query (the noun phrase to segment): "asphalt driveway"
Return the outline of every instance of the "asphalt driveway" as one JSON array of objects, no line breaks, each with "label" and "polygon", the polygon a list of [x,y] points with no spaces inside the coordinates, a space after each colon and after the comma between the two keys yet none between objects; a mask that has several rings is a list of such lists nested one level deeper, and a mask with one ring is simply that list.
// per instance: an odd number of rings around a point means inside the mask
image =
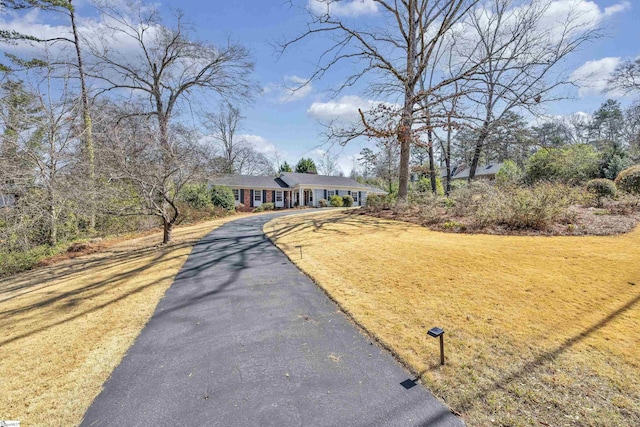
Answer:
[{"label": "asphalt driveway", "polygon": [[407,387],[409,375],[386,351],[380,349],[354,327],[335,305],[263,235],[262,225],[281,213],[244,218],[225,224],[208,235],[197,244],[150,320],[85,415],[82,426],[359,426],[383,425],[460,426],[463,422],[453,415],[422,386]]}]

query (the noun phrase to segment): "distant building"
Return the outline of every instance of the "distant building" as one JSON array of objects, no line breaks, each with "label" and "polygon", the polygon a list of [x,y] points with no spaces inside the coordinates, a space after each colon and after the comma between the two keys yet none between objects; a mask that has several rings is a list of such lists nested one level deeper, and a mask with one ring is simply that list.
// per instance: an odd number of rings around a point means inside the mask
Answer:
[{"label": "distant building", "polygon": [[274,203],[275,208],[290,208],[296,206],[304,206],[315,207],[319,206],[319,200],[323,199],[327,200],[332,196],[337,195],[341,196],[348,195],[352,196],[354,200],[354,206],[360,206],[365,204],[367,195],[372,193],[379,194],[386,194],[386,192],[374,187],[359,183],[352,179],[345,177],[298,173],[283,172],[277,177],[263,176],[229,175],[216,178],[211,180],[211,185],[221,185],[231,187],[237,205],[242,204],[248,207],[257,207],[264,203]]},{"label": "distant building", "polygon": [[15,206],[18,200],[20,193],[16,185],[12,181],[8,181],[0,185],[0,208],[9,208]]}]

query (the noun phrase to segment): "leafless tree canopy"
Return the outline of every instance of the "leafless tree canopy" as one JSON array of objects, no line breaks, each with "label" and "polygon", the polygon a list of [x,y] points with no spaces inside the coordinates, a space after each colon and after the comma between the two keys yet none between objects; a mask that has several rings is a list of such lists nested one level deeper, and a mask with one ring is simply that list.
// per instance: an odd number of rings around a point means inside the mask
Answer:
[{"label": "leafless tree canopy", "polygon": [[[248,51],[240,45],[229,41],[221,47],[195,41],[190,36],[189,27],[182,13],[176,13],[174,27],[161,25],[156,9],[143,8],[138,2],[127,9],[103,4],[100,10],[107,19],[99,35],[95,34],[86,41],[93,56],[88,75],[100,82],[103,89],[98,93],[115,93],[131,100],[129,110],[120,118],[143,117],[153,120],[157,126],[158,149],[161,154],[157,159],[162,172],[149,175],[154,181],[146,183],[145,190],[156,192],[150,196],[164,221],[165,242],[171,240],[171,232],[180,212],[171,197],[176,191],[172,181],[183,175],[189,176],[180,166],[182,153],[177,148],[181,145],[173,139],[172,126],[178,105],[185,107],[196,100],[199,94],[216,94],[225,99],[246,100],[251,98],[257,89],[250,76],[253,66]],[[135,49],[131,52],[111,48],[111,39],[127,39],[134,42]]]}]

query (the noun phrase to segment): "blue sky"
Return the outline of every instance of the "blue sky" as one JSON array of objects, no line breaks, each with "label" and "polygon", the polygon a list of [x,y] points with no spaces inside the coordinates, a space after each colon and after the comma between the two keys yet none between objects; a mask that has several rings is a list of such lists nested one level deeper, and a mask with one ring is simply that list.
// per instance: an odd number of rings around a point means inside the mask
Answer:
[{"label": "blue sky", "polygon": [[[284,0],[269,0],[189,1],[165,0],[157,3],[162,13],[168,15],[172,9],[181,9],[193,24],[198,38],[215,43],[230,37],[249,48],[255,61],[255,76],[264,90],[251,105],[243,107],[244,122],[242,132],[264,152],[271,153],[277,149],[285,160],[294,163],[302,156],[318,157],[317,148],[325,143],[319,121],[340,113],[356,111],[357,105],[366,105],[367,99],[355,89],[346,91],[332,98],[328,90],[337,86],[342,76],[350,71],[347,64],[328,73],[324,78],[293,94],[287,92],[284,87],[311,76],[323,40],[313,39],[302,42],[278,58],[273,41],[294,36],[302,30],[306,19],[305,12],[298,7],[292,7]],[[564,64],[567,70],[582,78],[581,87],[570,90],[571,99],[548,105],[547,114],[562,115],[578,112],[593,112],[607,98],[600,93],[608,74],[620,60],[640,56],[639,33],[640,3],[621,0],[555,0],[559,5],[571,3],[599,18],[604,36],[584,46]],[[45,27],[57,25],[48,15],[34,14],[29,18],[13,16],[2,16],[3,26],[14,26],[22,31],[31,27],[36,34]],[[345,173],[349,173],[354,158],[367,141],[352,142],[344,148],[334,146],[333,153],[340,156],[339,164]],[[342,4],[353,14],[362,13],[354,19],[374,19],[375,13],[369,0],[344,0]],[[91,8],[82,0],[77,6],[79,16],[91,15]],[[301,0],[296,4],[304,6],[307,0]],[[218,103],[212,99],[212,106]],[[624,103],[631,101],[623,98]]]}]

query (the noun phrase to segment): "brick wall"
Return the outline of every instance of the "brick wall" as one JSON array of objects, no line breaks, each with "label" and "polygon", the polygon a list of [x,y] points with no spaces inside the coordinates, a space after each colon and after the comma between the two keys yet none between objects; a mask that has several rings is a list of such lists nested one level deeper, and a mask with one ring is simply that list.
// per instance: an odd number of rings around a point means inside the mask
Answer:
[{"label": "brick wall", "polygon": [[266,199],[265,203],[274,203],[273,196],[273,190],[267,190],[266,193]]}]

